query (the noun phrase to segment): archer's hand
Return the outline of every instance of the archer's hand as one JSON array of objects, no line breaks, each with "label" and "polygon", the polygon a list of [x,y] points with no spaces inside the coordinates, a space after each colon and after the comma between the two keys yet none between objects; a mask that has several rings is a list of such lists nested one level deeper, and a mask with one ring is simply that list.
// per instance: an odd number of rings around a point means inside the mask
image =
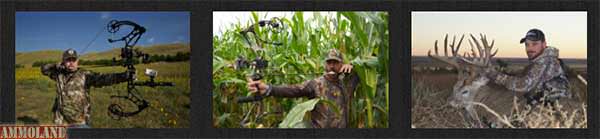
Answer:
[{"label": "archer's hand", "polygon": [[56,70],[61,71],[66,71],[67,68],[66,67],[63,63],[59,63],[55,65],[56,69]]},{"label": "archer's hand", "polygon": [[348,64],[344,64],[340,69],[340,71],[338,72],[343,73],[351,73],[353,66],[354,65]]},{"label": "archer's hand", "polygon": [[259,93],[259,95],[264,95],[266,93],[268,86],[260,80],[254,81],[252,79],[248,78],[247,81],[248,81],[247,86],[248,90],[252,93],[260,92]]},{"label": "archer's hand", "polygon": [[134,70],[130,71],[127,71],[126,70],[125,75],[128,79],[130,76],[132,80],[135,81],[137,80],[136,71]]}]

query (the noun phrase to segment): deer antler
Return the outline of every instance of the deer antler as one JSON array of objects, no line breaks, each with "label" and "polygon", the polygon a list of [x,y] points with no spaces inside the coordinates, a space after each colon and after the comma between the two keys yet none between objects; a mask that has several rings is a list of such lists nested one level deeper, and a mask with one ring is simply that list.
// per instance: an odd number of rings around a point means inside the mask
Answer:
[{"label": "deer antler", "polygon": [[[469,41],[469,43],[471,47],[471,52],[470,56],[469,54],[463,55],[465,56],[460,59],[470,64],[483,67],[487,67],[491,65],[491,58],[495,56],[497,54],[498,50],[497,48],[493,53],[491,52],[493,48],[494,43],[494,39],[490,44],[487,40],[486,36],[480,33],[480,37],[481,43],[471,34],[470,33],[471,38]],[[474,50],[474,47],[476,47],[477,51]]]},{"label": "deer antler", "polygon": [[440,56],[438,52],[438,47],[437,45],[438,41],[436,40],[434,44],[435,55],[431,55],[431,50],[428,51],[428,56],[433,59],[442,62],[449,64],[455,67],[456,68],[460,68],[460,67],[457,60],[459,56],[460,58],[460,54],[458,54],[458,50],[460,49],[460,46],[464,38],[464,34],[459,41],[457,46],[456,44],[455,46],[456,36],[453,37],[452,45],[451,43],[450,45],[452,57],[448,57],[448,51],[447,53],[448,43],[448,34],[445,35],[444,44],[444,56]]}]

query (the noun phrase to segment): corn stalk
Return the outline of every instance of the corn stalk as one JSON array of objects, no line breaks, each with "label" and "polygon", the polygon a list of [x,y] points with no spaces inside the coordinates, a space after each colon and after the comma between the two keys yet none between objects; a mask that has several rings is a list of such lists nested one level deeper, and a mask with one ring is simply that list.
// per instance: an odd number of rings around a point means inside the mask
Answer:
[{"label": "corn stalk", "polygon": [[[285,26],[285,31],[278,33],[274,33],[268,29],[256,28],[256,35],[266,39],[283,43],[283,45],[264,45],[266,58],[270,63],[263,81],[274,85],[295,84],[321,76],[321,74],[305,74],[324,71],[324,57],[330,48],[337,48],[345,55],[345,63],[354,63],[354,71],[358,73],[361,80],[360,84],[354,94],[354,98],[351,102],[349,117],[349,127],[360,128],[383,128],[388,127],[389,97],[388,85],[389,49],[388,15],[384,12],[335,12],[331,14],[324,14],[320,12],[314,12],[311,18],[305,18],[305,12],[295,12],[289,17],[280,17]],[[266,14],[251,12],[252,20],[231,25],[222,35],[213,37],[213,126],[218,127],[239,127],[238,123],[246,112],[250,110],[250,106],[243,104],[238,104],[233,101],[237,96],[250,95],[246,89],[246,77],[250,72],[235,71],[231,67],[238,56],[254,56],[252,51],[238,32],[257,21],[266,19]],[[270,97],[262,101],[261,112],[266,112],[265,116],[250,121],[257,121],[247,127],[276,127],[294,106],[308,100],[304,98],[294,98],[294,99]]]}]

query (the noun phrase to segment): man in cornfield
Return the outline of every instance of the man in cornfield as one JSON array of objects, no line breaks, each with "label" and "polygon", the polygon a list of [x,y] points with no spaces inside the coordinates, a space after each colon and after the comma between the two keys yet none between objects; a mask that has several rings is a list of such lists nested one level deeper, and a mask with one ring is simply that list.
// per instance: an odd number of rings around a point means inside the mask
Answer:
[{"label": "man in cornfield", "polygon": [[491,68],[486,71],[486,75],[496,83],[505,87],[513,91],[526,93],[525,97],[528,104],[533,105],[541,103],[547,104],[551,104],[560,98],[566,97],[570,97],[569,88],[569,82],[565,71],[564,64],[558,57],[559,53],[559,50],[553,47],[547,46],[544,33],[538,29],[532,29],[527,32],[525,37],[520,40],[520,43],[525,43],[526,51],[530,64],[526,67],[522,76],[511,76],[497,71]]},{"label": "man in cornfield", "polygon": [[[261,96],[290,97],[288,98],[299,97],[318,98],[330,100],[340,109],[340,115],[336,114],[333,106],[322,103],[318,103],[311,112],[312,126],[316,128],[343,128],[347,127],[348,121],[349,105],[353,97],[353,93],[359,82],[358,76],[355,72],[351,72],[353,67],[351,64],[343,64],[343,56],[337,49],[331,49],[327,55],[325,69],[326,71],[324,75],[317,78],[305,81],[301,84],[291,85],[279,85],[281,86],[268,85],[259,80],[257,81],[248,80],[248,89],[254,93],[258,92]],[[339,75],[347,74],[343,76]]]},{"label": "man in cornfield", "polygon": [[41,71],[43,75],[47,76],[56,82],[57,94],[53,108],[54,116],[54,123],[60,125],[67,125],[73,127],[78,127],[89,128],[89,120],[91,112],[90,98],[89,91],[91,86],[98,87],[110,85],[128,81],[130,79],[135,79],[135,72],[129,72],[106,74],[102,74],[78,68],[78,57],[76,51],[72,49],[68,49],[63,53],[62,62],[57,64],[46,64],[41,67]]}]

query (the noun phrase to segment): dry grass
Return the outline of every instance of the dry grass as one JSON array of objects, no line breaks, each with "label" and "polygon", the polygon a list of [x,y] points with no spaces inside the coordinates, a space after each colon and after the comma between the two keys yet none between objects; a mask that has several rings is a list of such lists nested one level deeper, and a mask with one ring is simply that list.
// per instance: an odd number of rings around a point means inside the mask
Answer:
[{"label": "dry grass", "polygon": [[587,115],[586,108],[585,104],[581,104],[580,108],[574,109],[563,109],[563,105],[559,103],[553,106],[549,105],[537,105],[533,107],[527,106],[520,112],[519,107],[516,102],[512,104],[516,112],[509,115],[501,115],[496,112],[488,107],[484,104],[475,102],[473,104],[477,106],[482,107],[488,112],[492,114],[497,118],[499,123],[504,125],[500,127],[521,128],[587,128]]},{"label": "dry grass", "polygon": [[[484,104],[475,102],[473,103],[477,109],[483,109],[481,112],[486,112],[494,116],[485,118],[475,119],[477,121],[483,121],[485,124],[486,119],[500,119],[491,127],[495,128],[499,127],[506,128],[587,128],[587,107],[585,102],[559,102],[553,106],[549,106],[537,105],[533,107],[527,106],[519,106],[516,99],[512,103],[513,111],[511,114],[503,115],[498,113]],[[470,128],[471,126],[465,119],[461,109],[451,107],[446,100],[451,93],[451,88],[441,87],[445,89],[439,89],[433,86],[429,80],[424,80],[419,76],[413,76],[412,83],[411,128]],[[431,79],[431,77],[426,78]],[[477,114],[482,115],[482,113]]]},{"label": "dry grass", "polygon": [[459,110],[452,107],[448,104],[446,99],[450,94],[450,92],[438,90],[426,86],[429,85],[423,81],[417,81],[413,80],[412,85],[412,97],[411,120],[411,125],[415,128],[461,128],[467,126]]}]

